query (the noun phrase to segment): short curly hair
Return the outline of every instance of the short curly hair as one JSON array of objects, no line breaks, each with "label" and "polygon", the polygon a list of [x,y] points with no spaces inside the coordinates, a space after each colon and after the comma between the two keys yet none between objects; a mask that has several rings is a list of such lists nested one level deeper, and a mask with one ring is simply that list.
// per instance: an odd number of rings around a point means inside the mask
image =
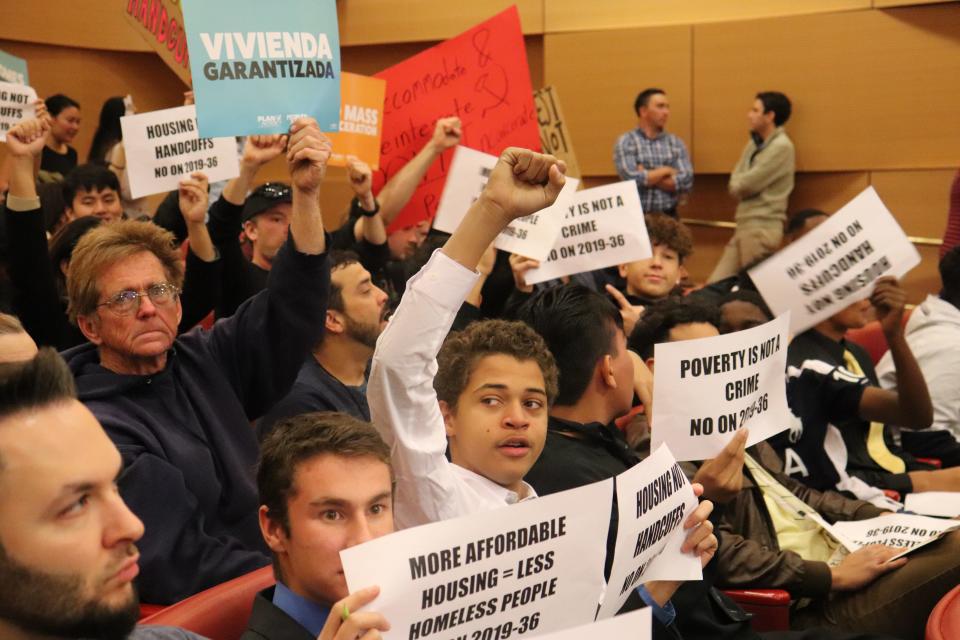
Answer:
[{"label": "short curly hair", "polygon": [[437,357],[438,371],[434,379],[434,386],[439,400],[446,402],[452,409],[456,409],[458,400],[479,360],[484,357],[499,354],[511,356],[521,361],[536,361],[543,375],[548,405],[552,405],[557,395],[558,387],[558,370],[554,359],[542,337],[523,322],[494,319],[475,322],[462,331],[451,333],[444,342]]},{"label": "short curly hair", "polygon": [[663,213],[650,213],[645,215],[645,220],[648,234],[651,244],[665,245],[677,253],[681,263],[693,252],[693,241],[692,234],[688,227],[681,222]]}]

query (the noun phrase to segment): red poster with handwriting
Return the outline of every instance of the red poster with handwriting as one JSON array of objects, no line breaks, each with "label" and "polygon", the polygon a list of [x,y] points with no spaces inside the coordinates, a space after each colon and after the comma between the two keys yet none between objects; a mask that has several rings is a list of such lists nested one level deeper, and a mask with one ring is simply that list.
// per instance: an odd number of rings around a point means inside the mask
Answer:
[{"label": "red poster with handwriting", "polygon": [[[375,187],[379,188],[422,149],[433,133],[435,120],[456,115],[461,119],[463,135],[461,144],[496,156],[508,145],[540,150],[540,137],[518,9],[514,6],[457,36],[376,74],[387,81],[384,109],[380,167],[375,176]],[[453,152],[451,148],[433,164],[408,204],[390,226],[390,231],[414,224],[435,214]]]}]

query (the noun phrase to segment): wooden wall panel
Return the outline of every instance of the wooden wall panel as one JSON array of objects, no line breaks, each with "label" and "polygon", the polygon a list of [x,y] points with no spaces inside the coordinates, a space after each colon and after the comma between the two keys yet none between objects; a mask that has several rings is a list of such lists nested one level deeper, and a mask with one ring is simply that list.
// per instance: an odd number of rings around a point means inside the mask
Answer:
[{"label": "wooden wall panel", "polygon": [[917,5],[936,4],[948,2],[955,2],[958,0],[873,0],[872,4],[874,8],[886,8],[908,6]]},{"label": "wooden wall panel", "polygon": [[406,0],[402,2],[395,0],[341,0],[337,2],[340,25],[341,45],[375,44],[435,40],[443,40],[462,32],[515,4],[519,10],[523,32],[527,34],[542,34],[544,30],[543,0],[477,0],[452,4],[445,0]]},{"label": "wooden wall panel", "polygon": [[84,49],[0,40],[0,49],[28,60],[30,81],[40,97],[45,97],[57,93],[64,93],[81,103],[82,122],[80,131],[74,143],[81,160],[85,160],[98,120],[103,101],[112,96],[132,94],[139,111],[148,111],[182,105],[184,85],[154,52],[126,52]]},{"label": "wooden wall panel", "polygon": [[29,2],[21,0],[3,0],[3,18],[0,22],[0,39],[49,44],[74,47],[132,51],[152,51],[142,37],[135,32],[125,21],[126,0],[48,0],[44,2]]},{"label": "wooden wall panel", "polygon": [[763,18],[771,17],[870,8],[870,0],[752,0],[748,2],[741,0],[670,0],[666,2],[659,0],[608,0],[592,3],[587,11],[582,0],[546,0],[545,5],[545,28],[547,33],[604,29],[620,29],[630,27],[655,26]]},{"label": "wooden wall panel", "polygon": [[908,235],[935,238],[942,238],[946,223],[947,212],[949,207],[949,193],[956,170],[942,170],[938,171],[899,171],[895,172],[877,171],[871,173],[871,182],[878,194],[893,214]]},{"label": "wooden wall panel", "polygon": [[686,26],[677,26],[544,35],[545,83],[556,87],[575,147],[575,152],[584,175],[615,175],[612,157],[614,144],[620,134],[637,126],[633,106],[637,94],[644,88],[654,86],[665,89],[671,101],[671,114],[668,129],[683,138],[689,147],[691,136],[691,28]]},{"label": "wooden wall panel", "polygon": [[[477,0],[467,3],[459,3],[452,10],[450,3],[441,0],[339,0],[337,4],[342,45],[380,44],[448,39],[516,3],[519,10],[524,34],[542,34],[544,30],[544,0]],[[149,51],[146,42],[124,22],[126,0],[48,0],[44,2],[22,2],[6,0],[4,4],[16,5],[17,10],[4,11],[0,26],[0,39],[112,50]],[[174,4],[180,0],[163,0],[164,3]]]},{"label": "wooden wall panel", "polygon": [[793,99],[796,112],[787,127],[797,147],[798,168],[807,171],[831,171],[877,169],[946,168],[960,164],[960,121],[954,108],[960,98],[960,5],[951,4],[886,11],[863,11],[694,26],[694,164],[698,172],[728,172],[745,142],[746,113],[757,90],[780,89]]}]

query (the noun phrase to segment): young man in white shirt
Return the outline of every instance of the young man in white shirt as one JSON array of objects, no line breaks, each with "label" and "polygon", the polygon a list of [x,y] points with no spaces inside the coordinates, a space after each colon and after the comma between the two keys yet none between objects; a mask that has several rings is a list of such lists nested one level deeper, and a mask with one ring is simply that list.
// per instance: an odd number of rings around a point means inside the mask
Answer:
[{"label": "young man in white shirt", "polygon": [[[395,521],[399,529],[504,506],[536,496],[522,479],[542,450],[545,438],[548,406],[556,391],[556,368],[541,338],[522,323],[479,323],[458,336],[458,345],[444,350],[441,361],[461,375],[440,375],[436,382],[440,395],[434,389],[438,368],[437,357],[460,306],[478,278],[475,269],[487,247],[512,220],[552,205],[564,184],[564,165],[555,158],[516,148],[505,149],[480,197],[471,207],[456,232],[417,275],[411,278],[399,307],[377,343],[368,384],[368,401],[372,420],[390,447],[396,476]],[[453,465],[444,457],[449,440]]]}]

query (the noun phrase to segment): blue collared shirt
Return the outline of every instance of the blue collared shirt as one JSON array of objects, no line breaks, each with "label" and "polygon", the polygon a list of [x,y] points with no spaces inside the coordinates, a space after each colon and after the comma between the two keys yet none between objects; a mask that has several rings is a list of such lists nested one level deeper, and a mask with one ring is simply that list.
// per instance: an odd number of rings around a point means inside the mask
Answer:
[{"label": "blue collared shirt", "polygon": [[674,621],[676,617],[676,612],[672,602],[668,601],[662,608],[655,600],[643,585],[637,588],[638,594],[647,605],[652,608],[652,614],[658,621],[666,627],[670,626]]},{"label": "blue collared shirt", "polygon": [[330,613],[330,607],[314,602],[294,593],[282,583],[277,582],[274,592],[272,603],[296,621],[314,637],[319,635]]},{"label": "blue collared shirt", "polygon": [[[621,180],[634,180],[637,184],[644,213],[671,211],[677,207],[679,196],[692,190],[694,177],[693,168],[686,147],[680,138],[668,132],[662,132],[654,138],[648,138],[642,129],[637,128],[622,135],[617,141],[614,151],[614,165]],[[659,166],[669,166],[676,169],[676,193],[645,185],[647,170]]]}]

